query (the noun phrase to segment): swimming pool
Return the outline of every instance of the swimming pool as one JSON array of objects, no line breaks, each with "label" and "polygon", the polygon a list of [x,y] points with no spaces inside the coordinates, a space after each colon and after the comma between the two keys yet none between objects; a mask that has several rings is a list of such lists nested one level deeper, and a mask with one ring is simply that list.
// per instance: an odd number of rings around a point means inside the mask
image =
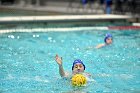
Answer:
[{"label": "swimming pool", "polygon": [[[117,31],[111,30],[93,30],[89,29],[89,30],[84,29],[78,31],[72,30],[68,32],[43,32],[39,32],[17,33],[19,32],[14,33],[10,33],[0,34],[0,74],[1,72],[0,79],[0,92],[3,93],[66,93],[71,92],[78,91],[78,93],[100,93],[104,92],[115,93],[136,93],[140,92],[140,34],[140,30],[115,30]],[[82,59],[86,66],[86,72],[92,73],[93,77],[88,83],[87,86],[80,88],[73,88],[71,85],[69,80],[63,79],[59,76],[58,67],[54,59],[56,53],[63,57],[63,63],[65,71],[71,72],[71,67],[74,59]],[[90,46],[95,46],[100,43],[103,43],[104,35],[109,32],[113,35],[113,44],[109,46],[99,49],[86,49]]]}]

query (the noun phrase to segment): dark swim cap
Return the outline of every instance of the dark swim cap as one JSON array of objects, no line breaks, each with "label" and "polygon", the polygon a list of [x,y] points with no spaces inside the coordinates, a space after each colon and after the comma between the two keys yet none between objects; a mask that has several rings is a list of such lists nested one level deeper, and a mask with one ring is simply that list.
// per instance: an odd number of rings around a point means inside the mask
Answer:
[{"label": "dark swim cap", "polygon": [[107,42],[105,41],[109,38],[113,38],[111,34],[109,33],[107,33],[104,39],[105,44]]},{"label": "dark swim cap", "polygon": [[85,66],[81,60],[80,59],[76,59],[76,61],[75,59],[73,63],[72,70],[73,70],[75,64],[80,63],[84,66],[84,70],[85,70]]}]

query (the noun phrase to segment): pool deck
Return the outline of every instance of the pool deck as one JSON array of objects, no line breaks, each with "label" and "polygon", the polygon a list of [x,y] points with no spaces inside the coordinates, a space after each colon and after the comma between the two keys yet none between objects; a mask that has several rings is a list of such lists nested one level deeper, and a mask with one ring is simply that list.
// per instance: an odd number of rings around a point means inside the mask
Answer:
[{"label": "pool deck", "polygon": [[[5,25],[10,23],[11,24],[15,23],[16,24],[23,23],[34,22],[38,23],[39,22],[55,22],[53,23],[58,22],[56,23],[63,22],[76,22],[74,21],[78,22],[82,20],[83,21],[89,22],[92,21],[101,21],[108,20],[106,21],[113,20],[111,21],[118,20],[126,20],[134,18],[132,16],[118,15],[108,15],[104,14],[106,15],[66,15],[50,16],[22,16],[6,17],[0,17],[0,24],[4,24]],[[89,30],[107,30],[111,28],[112,29],[123,29],[127,28],[127,29],[131,28],[136,29],[140,29],[139,23],[136,23],[132,25],[135,27],[119,27],[115,28],[109,27],[92,27],[94,26],[88,27],[83,27],[65,28],[66,27],[60,28],[31,28],[32,29],[26,28],[18,28],[12,29],[14,28],[8,29],[10,28],[6,29],[0,29],[0,33],[18,32],[40,32],[57,31],[62,31],[60,32],[65,31],[63,32],[67,31],[76,30],[74,31]]]},{"label": "pool deck", "polygon": [[1,24],[8,23],[12,23],[21,22],[19,23],[28,22],[54,22],[58,21],[56,22],[63,21],[80,21],[78,20],[82,21],[81,20],[85,21],[88,20],[86,21],[91,20],[89,21],[94,20],[92,21],[96,20],[100,20],[98,21],[103,20],[125,20],[133,18],[132,16],[121,15],[105,14],[103,15],[65,15],[49,16],[22,16],[6,17],[0,17],[0,22]]}]

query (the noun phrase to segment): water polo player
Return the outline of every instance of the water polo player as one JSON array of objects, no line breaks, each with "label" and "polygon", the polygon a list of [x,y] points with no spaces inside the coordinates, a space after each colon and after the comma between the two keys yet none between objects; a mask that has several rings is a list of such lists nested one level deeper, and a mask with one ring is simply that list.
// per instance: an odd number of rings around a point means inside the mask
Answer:
[{"label": "water polo player", "polygon": [[108,45],[112,44],[113,40],[113,38],[111,34],[109,33],[107,34],[106,35],[104,39],[105,44],[104,42],[104,44],[100,44],[95,47],[97,48],[101,48]]},{"label": "water polo player", "polygon": [[89,75],[91,74],[84,72],[86,67],[85,67],[84,63],[80,60],[78,59],[73,62],[72,69],[72,75],[69,74],[65,72],[62,64],[62,57],[60,57],[57,55],[56,54],[55,59],[56,61],[59,66],[59,73],[61,77],[68,77],[72,76],[76,74],[82,74],[86,76],[91,76]]}]

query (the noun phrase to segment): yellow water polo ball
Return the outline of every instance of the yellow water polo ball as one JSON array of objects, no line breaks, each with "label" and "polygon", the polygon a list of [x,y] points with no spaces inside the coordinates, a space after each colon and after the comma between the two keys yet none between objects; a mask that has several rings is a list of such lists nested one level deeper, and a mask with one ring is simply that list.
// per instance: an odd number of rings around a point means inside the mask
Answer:
[{"label": "yellow water polo ball", "polygon": [[73,76],[71,80],[71,84],[74,86],[80,86],[78,87],[83,86],[87,83],[86,77],[84,75],[80,74],[77,74]]}]

